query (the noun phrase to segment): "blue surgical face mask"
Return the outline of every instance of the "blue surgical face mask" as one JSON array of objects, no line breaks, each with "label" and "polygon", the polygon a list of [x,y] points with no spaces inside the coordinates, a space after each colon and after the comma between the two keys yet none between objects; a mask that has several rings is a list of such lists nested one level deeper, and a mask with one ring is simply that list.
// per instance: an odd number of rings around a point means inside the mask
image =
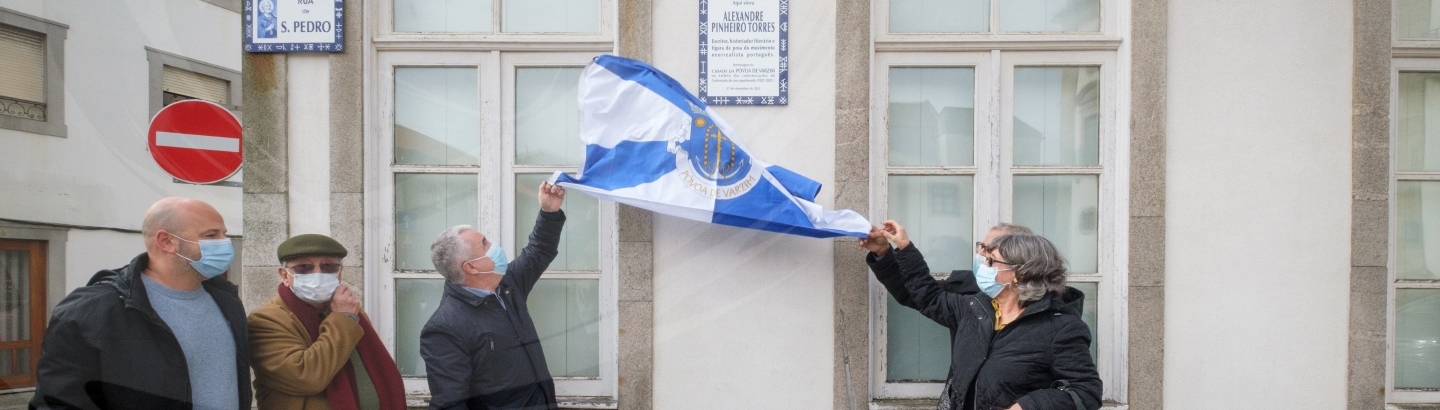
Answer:
[{"label": "blue surgical face mask", "polygon": [[488,258],[494,263],[494,267],[493,271],[485,273],[493,273],[499,275],[504,275],[508,267],[508,262],[507,257],[502,247],[498,244],[493,243],[484,257],[472,259],[471,261]]},{"label": "blue surgical face mask", "polygon": [[197,242],[174,236],[178,239],[199,245],[201,254],[199,259],[193,260],[177,252],[176,255],[190,262],[191,266],[204,277],[208,279],[218,276],[226,272],[233,260],[234,254],[233,242],[228,238],[216,239],[202,239]]},{"label": "blue surgical face mask", "polygon": [[1003,289],[1005,285],[995,282],[999,271],[994,267],[986,266],[984,262],[984,258],[976,253],[972,266],[972,271],[976,278],[978,287],[987,295],[992,298],[996,297]]}]

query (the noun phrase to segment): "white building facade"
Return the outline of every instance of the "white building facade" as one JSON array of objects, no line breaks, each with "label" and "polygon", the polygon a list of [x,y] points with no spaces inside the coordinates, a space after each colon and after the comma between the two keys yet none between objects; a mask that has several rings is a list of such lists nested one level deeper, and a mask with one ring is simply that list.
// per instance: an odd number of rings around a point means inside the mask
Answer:
[{"label": "white building facade", "polygon": [[[34,366],[50,310],[70,291],[85,284],[98,270],[122,267],[145,249],[139,229],[146,209],[158,199],[171,196],[198,198],[212,204],[223,215],[232,238],[243,237],[241,174],[215,185],[180,183],[161,169],[147,150],[147,129],[150,119],[162,106],[181,99],[202,99],[221,104],[239,115],[241,104],[239,0],[207,0],[69,1],[0,0],[0,89],[0,230],[0,305],[0,391],[23,392],[34,389]],[[24,394],[0,398],[0,403],[18,401]],[[238,268],[229,277],[238,278]]]},{"label": "white building facade", "polygon": [[[1071,285],[1083,290],[1107,409],[1427,408],[1440,397],[1440,183],[1440,103],[1440,7],[1440,0],[1323,3],[1129,0],[1016,1],[1004,0],[780,0],[789,14],[788,104],[717,108],[753,154],[824,183],[816,202],[906,224],[936,272],[968,268],[972,244],[999,221],[1027,225],[1057,244],[1070,262]],[[575,95],[579,72],[594,56],[609,53],[645,60],[698,91],[699,0],[372,0],[344,2],[344,53],[240,53],[239,6],[198,0],[62,3],[0,0],[0,29],[42,33],[49,57],[58,29],[64,40],[63,85],[0,91],[0,99],[41,107],[64,125],[0,122],[0,250],[26,239],[66,262],[42,289],[52,303],[100,268],[118,266],[140,251],[138,216],[156,198],[177,194],[215,203],[244,244],[234,280],[251,309],[275,296],[275,246],[293,234],[328,233],[350,248],[346,279],[364,288],[365,306],[396,358],[416,406],[428,397],[417,333],[440,299],[440,277],[429,262],[429,243],[448,225],[472,224],[510,250],[522,249],[537,210],[534,185],[554,171],[574,171],[583,160]],[[529,301],[566,408],[681,409],[933,409],[949,363],[948,332],[891,300],[865,266],[854,239],[819,240],[699,223],[596,200],[576,192],[568,196],[562,251]],[[229,101],[246,128],[243,187],[174,184],[133,141],[144,137],[145,111],[125,102],[154,93],[156,59],[214,79],[237,71]],[[111,78],[150,78],[150,87]]]}]

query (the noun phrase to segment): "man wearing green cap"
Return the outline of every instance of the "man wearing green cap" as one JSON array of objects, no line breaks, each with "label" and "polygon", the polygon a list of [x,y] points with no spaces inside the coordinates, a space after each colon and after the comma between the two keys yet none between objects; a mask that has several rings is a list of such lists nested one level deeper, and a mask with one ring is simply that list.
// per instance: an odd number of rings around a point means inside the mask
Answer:
[{"label": "man wearing green cap", "polygon": [[277,255],[282,265],[278,270],[281,281],[276,297],[252,313],[248,320],[255,375],[254,385],[259,409],[307,409],[403,410],[405,406],[403,384],[397,367],[366,316],[361,310],[359,297],[347,286],[341,286],[342,259],[349,253],[341,244],[326,235],[304,234],[289,238],[278,247]]}]

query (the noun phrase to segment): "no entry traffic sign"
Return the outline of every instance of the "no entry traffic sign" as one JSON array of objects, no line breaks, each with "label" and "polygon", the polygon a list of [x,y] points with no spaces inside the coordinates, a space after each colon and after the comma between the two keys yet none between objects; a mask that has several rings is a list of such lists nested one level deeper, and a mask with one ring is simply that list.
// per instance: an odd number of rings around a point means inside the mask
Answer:
[{"label": "no entry traffic sign", "polygon": [[201,100],[186,100],[173,103],[161,109],[152,120],[148,132],[148,146],[153,158],[160,167],[175,178],[185,182],[200,184],[209,184],[225,180],[237,172],[242,163],[242,129],[240,123],[230,111],[217,104]]}]

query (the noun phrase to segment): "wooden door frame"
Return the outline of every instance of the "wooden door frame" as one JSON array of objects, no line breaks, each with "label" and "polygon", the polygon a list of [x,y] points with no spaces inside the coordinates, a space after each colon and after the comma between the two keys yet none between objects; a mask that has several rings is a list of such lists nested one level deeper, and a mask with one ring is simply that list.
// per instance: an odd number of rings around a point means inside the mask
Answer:
[{"label": "wooden door frame", "polygon": [[30,258],[29,286],[30,298],[29,314],[30,337],[27,341],[0,342],[0,348],[12,349],[10,354],[18,356],[18,349],[28,348],[30,353],[26,370],[28,374],[9,376],[0,376],[0,390],[34,387],[36,383],[36,368],[39,360],[41,344],[45,330],[48,307],[46,302],[47,284],[47,241],[32,240],[0,239],[0,250],[28,251]]}]

